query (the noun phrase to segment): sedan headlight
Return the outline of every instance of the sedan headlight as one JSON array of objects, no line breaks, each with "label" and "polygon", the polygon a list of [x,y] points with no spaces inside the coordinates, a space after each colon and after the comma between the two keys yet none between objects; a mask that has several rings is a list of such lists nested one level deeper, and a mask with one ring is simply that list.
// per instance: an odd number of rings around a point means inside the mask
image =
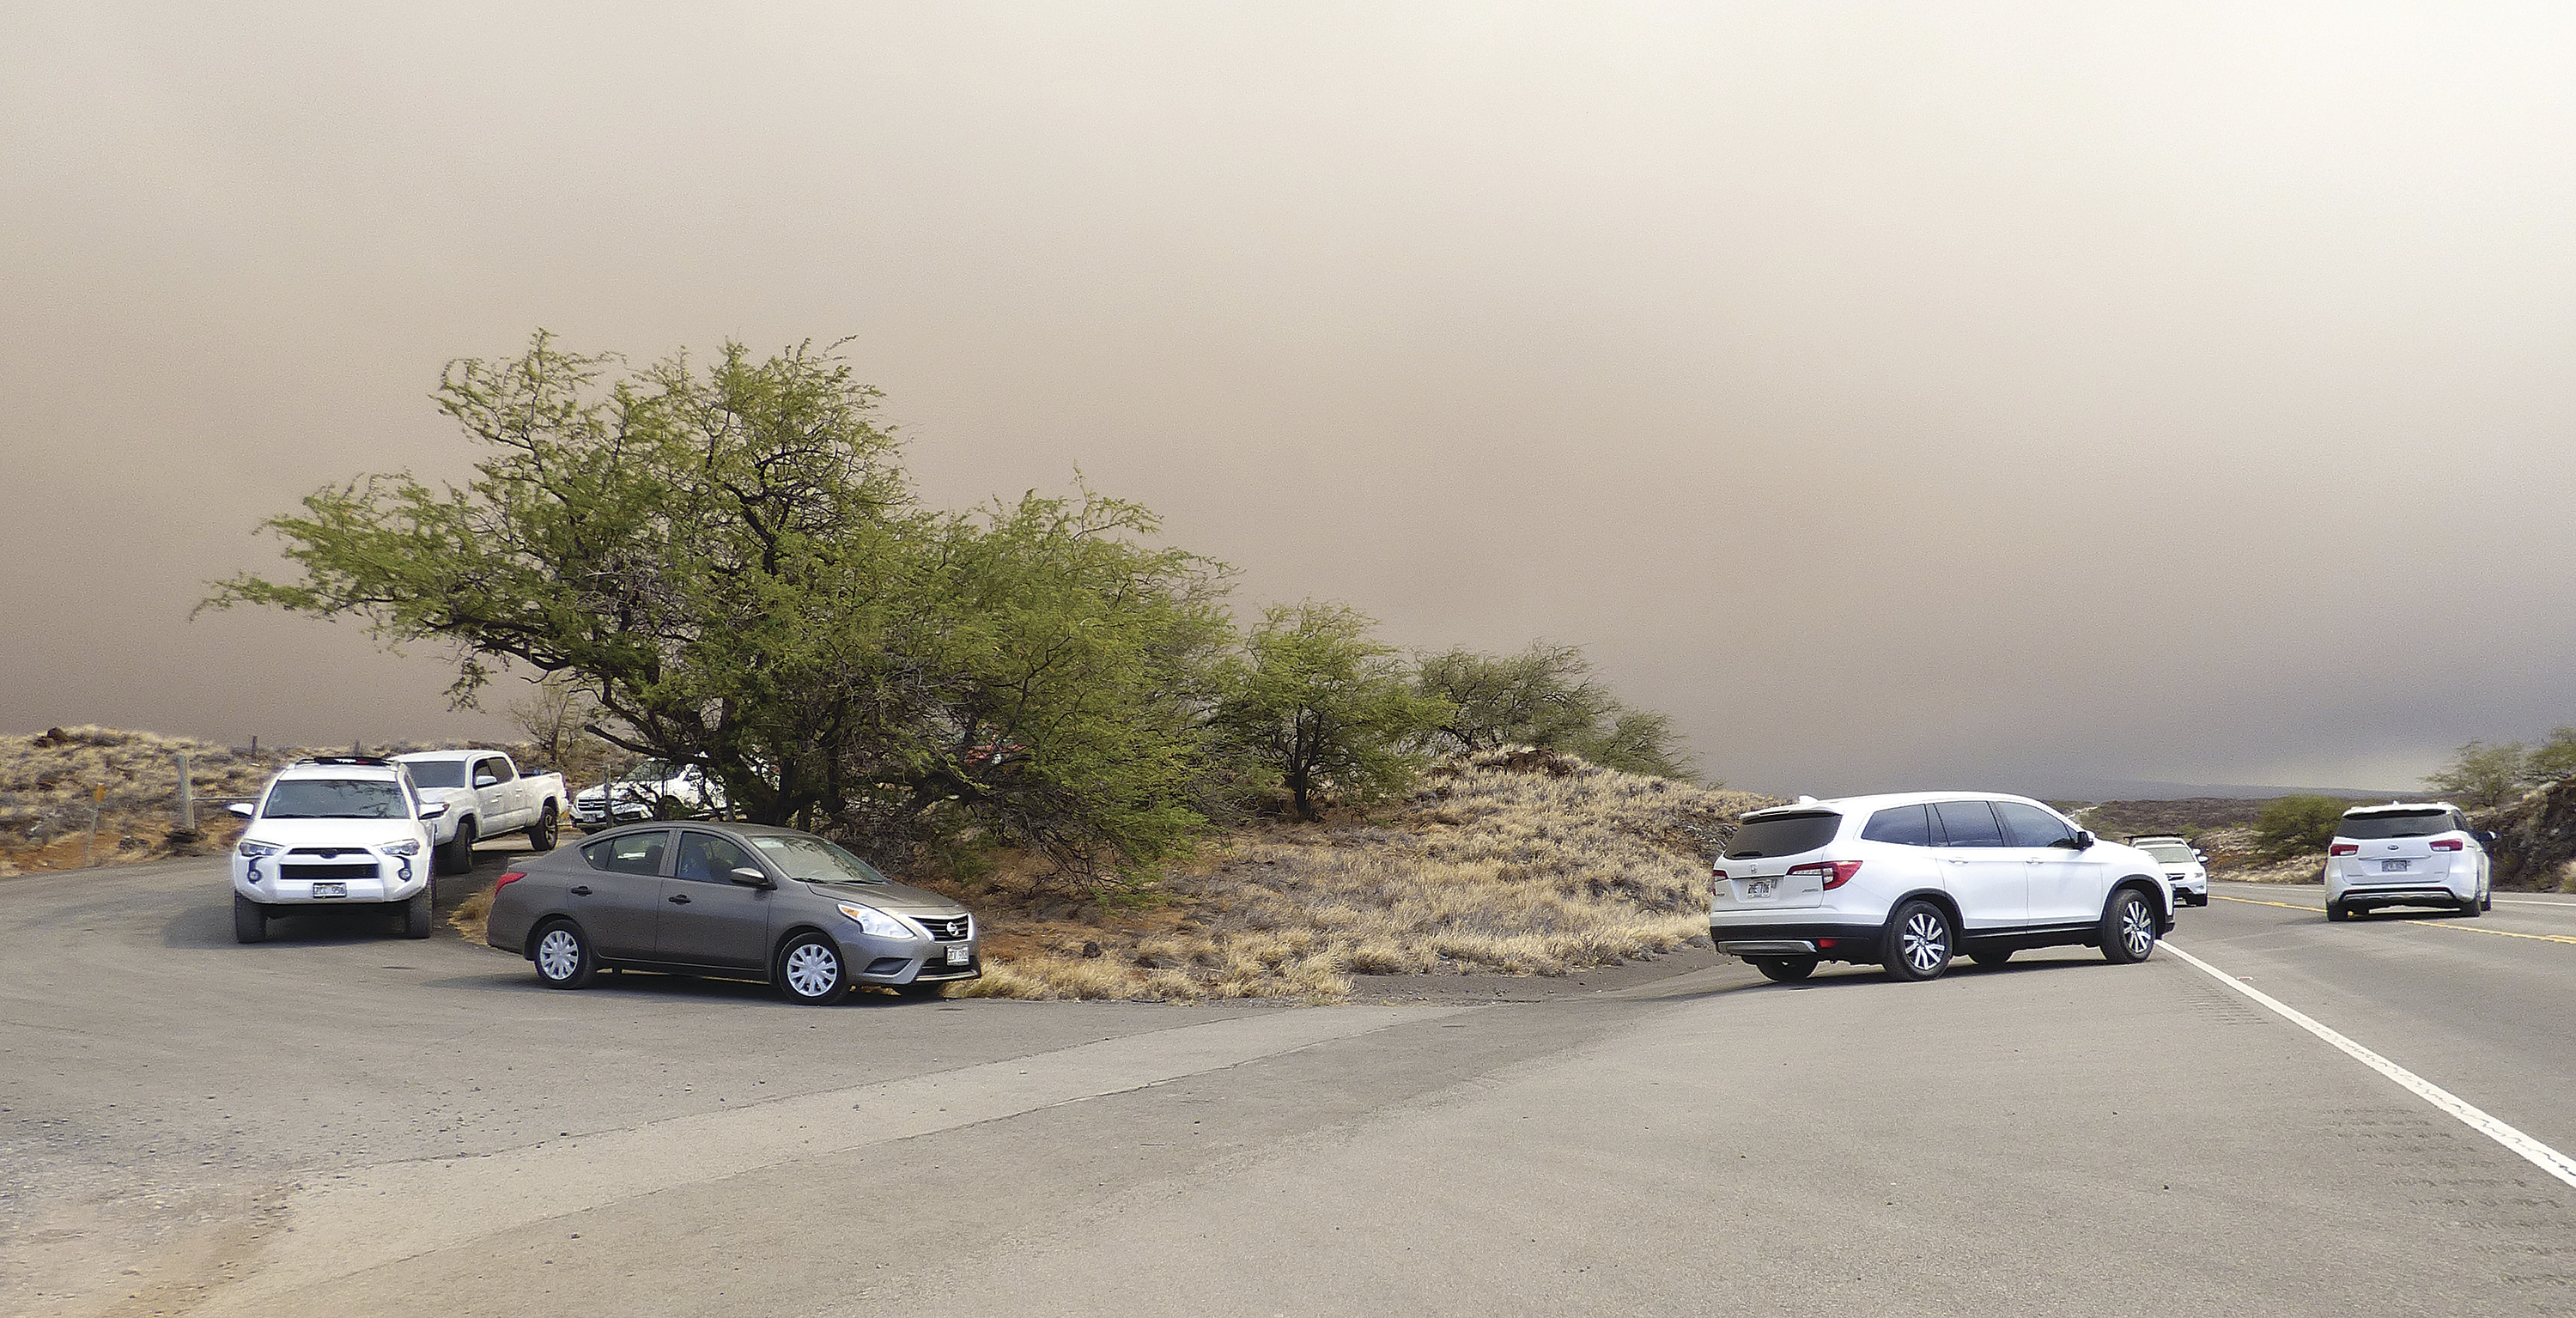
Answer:
[{"label": "sedan headlight", "polygon": [[857,923],[863,932],[871,936],[885,938],[908,938],[916,935],[893,916],[867,906],[844,903],[838,906],[839,911]]},{"label": "sedan headlight", "polygon": [[256,841],[245,838],[238,845],[237,850],[240,855],[249,858],[254,858],[276,854],[287,849],[282,845]]},{"label": "sedan headlight", "polygon": [[383,854],[400,857],[410,857],[418,854],[421,849],[420,844],[415,840],[406,839],[392,843],[381,848]]}]

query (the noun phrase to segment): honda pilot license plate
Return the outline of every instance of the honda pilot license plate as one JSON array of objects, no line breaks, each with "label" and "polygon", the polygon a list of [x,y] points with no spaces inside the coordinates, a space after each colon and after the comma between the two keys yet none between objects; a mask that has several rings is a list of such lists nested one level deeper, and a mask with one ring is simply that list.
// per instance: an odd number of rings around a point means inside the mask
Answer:
[{"label": "honda pilot license plate", "polygon": [[2384,859],[2381,863],[2382,872],[2405,872],[2409,866],[2409,861],[2404,859]]},{"label": "honda pilot license plate", "polygon": [[317,898],[345,898],[347,894],[345,882],[317,881],[312,884],[312,897]]},{"label": "honda pilot license plate", "polygon": [[967,964],[969,957],[969,948],[965,945],[951,945],[946,948],[946,960],[949,965],[962,965]]},{"label": "honda pilot license plate", "polygon": [[1773,883],[1769,881],[1753,881],[1746,885],[1746,898],[1757,898],[1770,896],[1773,890]]}]

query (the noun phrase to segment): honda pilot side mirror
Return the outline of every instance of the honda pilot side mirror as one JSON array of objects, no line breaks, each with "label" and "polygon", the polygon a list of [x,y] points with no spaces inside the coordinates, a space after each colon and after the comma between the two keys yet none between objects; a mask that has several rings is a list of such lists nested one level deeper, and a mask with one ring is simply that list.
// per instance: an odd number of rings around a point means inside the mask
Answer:
[{"label": "honda pilot side mirror", "polygon": [[768,876],[760,869],[749,867],[739,867],[731,870],[728,875],[732,882],[745,886],[764,888],[772,886]]},{"label": "honda pilot side mirror", "polygon": [[241,802],[230,803],[226,808],[229,813],[244,819],[254,818],[255,810],[253,804]]},{"label": "honda pilot side mirror", "polygon": [[2079,852],[2089,849],[2099,840],[2091,831],[2079,829],[2071,838],[2063,839],[2057,844]]}]

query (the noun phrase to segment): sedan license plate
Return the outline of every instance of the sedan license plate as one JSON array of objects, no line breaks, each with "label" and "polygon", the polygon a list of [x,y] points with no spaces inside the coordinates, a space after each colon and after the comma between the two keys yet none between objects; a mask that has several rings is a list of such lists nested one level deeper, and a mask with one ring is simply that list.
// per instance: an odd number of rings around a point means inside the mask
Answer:
[{"label": "sedan license plate", "polygon": [[971,950],[965,945],[951,945],[946,948],[946,960],[949,965],[964,965],[968,963]]},{"label": "sedan license plate", "polygon": [[1769,881],[1756,881],[1746,883],[1746,898],[1757,898],[1770,896],[1773,891],[1774,885]]},{"label": "sedan license plate", "polygon": [[313,883],[311,895],[315,898],[345,898],[347,894],[345,882],[317,881]]},{"label": "sedan license plate", "polygon": [[2383,859],[2381,863],[2382,872],[2403,872],[2409,869],[2409,861],[2404,859]]}]

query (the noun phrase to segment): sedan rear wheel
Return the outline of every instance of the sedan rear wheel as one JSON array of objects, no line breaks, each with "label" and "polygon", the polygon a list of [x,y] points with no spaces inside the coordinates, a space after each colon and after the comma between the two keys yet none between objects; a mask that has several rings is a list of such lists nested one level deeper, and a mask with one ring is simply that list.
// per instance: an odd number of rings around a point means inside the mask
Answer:
[{"label": "sedan rear wheel", "polygon": [[1950,964],[1956,935],[1946,911],[1928,901],[1916,900],[1904,903],[1894,913],[1884,961],[1885,970],[1893,977],[1913,981],[1926,981],[1939,977]]},{"label": "sedan rear wheel", "polygon": [[2100,938],[2101,948],[2106,959],[2116,964],[2128,964],[2145,961],[2152,952],[2158,937],[2157,914],[2141,893],[2132,887],[2114,892],[2110,905],[2103,918]]},{"label": "sedan rear wheel", "polygon": [[792,1002],[822,1006],[837,1000],[847,990],[847,972],[836,945],[821,933],[807,932],[792,939],[781,949],[776,965],[775,981],[783,994]]},{"label": "sedan rear wheel", "polygon": [[542,929],[532,946],[533,960],[542,982],[551,988],[576,989],[589,986],[597,972],[596,958],[588,941],[576,925],[560,920]]}]

